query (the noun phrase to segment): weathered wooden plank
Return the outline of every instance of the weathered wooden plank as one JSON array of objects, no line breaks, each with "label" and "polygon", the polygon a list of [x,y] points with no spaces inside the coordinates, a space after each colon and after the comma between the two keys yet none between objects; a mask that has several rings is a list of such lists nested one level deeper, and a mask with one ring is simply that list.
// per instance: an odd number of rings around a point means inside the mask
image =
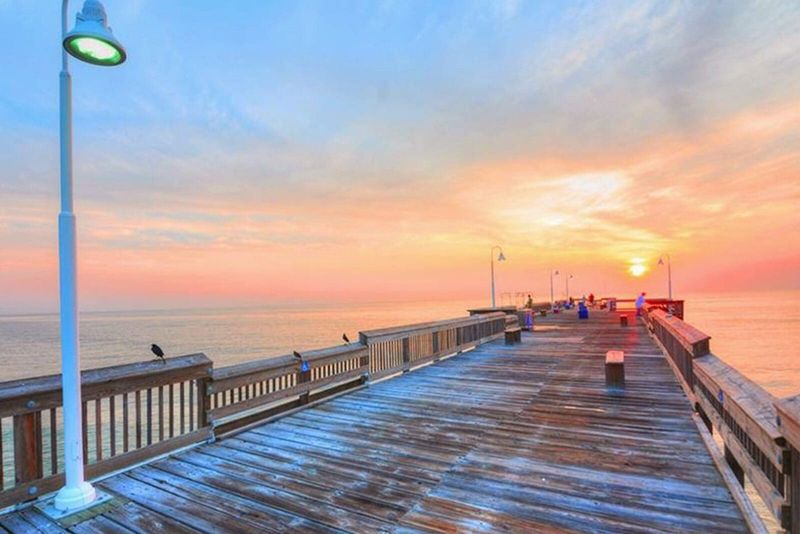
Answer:
[{"label": "weathered wooden plank", "polygon": [[49,534],[59,534],[68,532],[58,524],[54,522],[45,516],[35,508],[31,507],[16,512],[25,520],[36,528],[38,532]]},{"label": "weathered wooden plank", "polygon": [[76,525],[71,528],[72,532],[76,534],[133,534],[138,531],[129,529],[110,519],[101,515],[91,518]]},{"label": "weathered wooden plank", "polygon": [[[211,430],[207,427],[184,434],[173,439],[160,442],[109,458],[100,463],[90,464],[85,467],[85,472],[88,479],[95,478],[142,462],[148,459],[209,439]],[[44,494],[59,489],[64,483],[64,473],[53,475],[19,485],[0,494],[0,508],[8,506],[25,501],[32,497]]]},{"label": "weathered wooden plank", "polygon": [[143,507],[133,502],[128,502],[122,506],[114,508],[104,513],[104,516],[115,523],[133,532],[152,534],[193,534],[201,531],[190,527],[173,519],[168,515],[163,515]]},{"label": "weathered wooden plank", "polygon": [[174,520],[191,528],[206,532],[217,532],[222,525],[227,530],[237,532],[251,532],[254,527],[253,523],[248,522],[234,513],[228,513],[182,497],[172,493],[134,479],[126,475],[120,475],[106,480],[100,485],[122,495],[145,508],[160,515]]}]

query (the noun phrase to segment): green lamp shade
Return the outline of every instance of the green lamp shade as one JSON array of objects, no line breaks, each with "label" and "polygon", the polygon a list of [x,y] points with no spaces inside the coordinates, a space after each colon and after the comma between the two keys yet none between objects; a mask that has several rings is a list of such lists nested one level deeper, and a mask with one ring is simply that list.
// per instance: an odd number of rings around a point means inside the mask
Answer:
[{"label": "green lamp shade", "polygon": [[123,63],[126,59],[126,52],[121,43],[116,39],[107,23],[107,16],[104,8],[98,0],[85,0],[82,10],[76,16],[75,28],[64,36],[63,43],[64,49],[71,55],[80,60],[91,64],[103,66],[114,66]]},{"label": "green lamp shade", "polygon": [[95,37],[72,36],[65,41],[65,45],[69,53],[80,60],[97,65],[114,66],[123,62],[125,56],[124,51],[113,44]]}]

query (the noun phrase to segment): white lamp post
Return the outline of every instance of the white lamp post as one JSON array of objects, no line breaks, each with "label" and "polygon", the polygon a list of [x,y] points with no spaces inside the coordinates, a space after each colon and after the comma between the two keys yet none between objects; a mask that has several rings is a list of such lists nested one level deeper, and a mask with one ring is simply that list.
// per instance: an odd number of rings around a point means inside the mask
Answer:
[{"label": "white lamp post", "polygon": [[94,502],[97,495],[92,485],[85,481],[83,464],[80,367],[77,293],[76,280],[77,276],[75,218],[73,207],[71,82],[67,53],[83,61],[97,65],[112,66],[121,64],[126,58],[125,50],[111,33],[103,6],[97,0],[85,0],[82,11],[77,14],[75,28],[67,33],[67,18],[68,0],[62,0],[62,69],[60,75],[60,157],[61,179],[61,209],[58,220],[59,232],[59,265],[62,369],[65,484],[55,497],[54,505],[57,511],[66,513],[83,508]]},{"label": "white lamp post", "polygon": [[570,297],[569,290],[569,280],[573,278],[573,274],[565,274],[566,290],[566,298],[568,301]]},{"label": "white lamp post", "polygon": [[662,254],[659,259],[658,265],[664,265],[664,257],[668,258],[667,259],[668,283],[668,296],[671,301],[672,299],[672,292],[671,269],[671,259],[669,254]]},{"label": "white lamp post", "polygon": [[491,268],[491,298],[492,308],[496,307],[495,294],[495,287],[494,264],[494,253],[495,249],[499,250],[499,254],[496,261],[505,261],[506,259],[504,255],[501,247],[498,245],[491,248],[490,254]]},{"label": "white lamp post", "polygon": [[559,275],[559,271],[557,270],[552,270],[551,268],[550,273],[550,285],[551,303],[551,307],[554,306],[554,286],[553,277]]}]

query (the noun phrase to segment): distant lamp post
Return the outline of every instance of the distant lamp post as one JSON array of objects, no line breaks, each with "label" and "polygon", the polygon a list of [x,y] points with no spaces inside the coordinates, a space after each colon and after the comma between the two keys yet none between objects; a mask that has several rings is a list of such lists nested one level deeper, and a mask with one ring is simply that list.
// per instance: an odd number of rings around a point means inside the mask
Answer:
[{"label": "distant lamp post", "polygon": [[68,0],[62,0],[62,69],[60,75],[60,158],[61,180],[61,209],[58,220],[62,372],[65,484],[57,494],[53,503],[56,510],[64,514],[79,510],[95,502],[97,494],[92,485],[85,481],[83,464],[80,367],[77,292],[76,281],[77,275],[75,217],[73,209],[71,80],[67,53],[82,61],[96,65],[113,66],[123,63],[126,58],[125,50],[115,38],[107,24],[106,12],[98,0],[86,0],[81,11],[77,14],[75,28],[67,33],[67,20]]},{"label": "distant lamp post", "polygon": [[573,274],[565,274],[566,290],[566,298],[568,301],[570,297],[569,288],[569,280],[573,278]]},{"label": "distant lamp post", "polygon": [[497,261],[501,262],[506,260],[501,247],[498,245],[493,247],[492,248],[490,253],[491,263],[491,298],[492,308],[496,307],[495,294],[495,285],[494,264],[495,260],[494,253],[496,249],[500,251],[497,257]]},{"label": "distant lamp post", "polygon": [[553,280],[554,276],[558,276],[560,271],[556,270],[552,270],[551,268],[550,273],[550,290],[551,302],[551,306],[553,306],[555,302],[554,297],[554,282]]},{"label": "distant lamp post", "polygon": [[668,274],[668,296],[671,301],[672,299],[672,291],[671,268],[671,259],[669,254],[662,254],[658,261],[658,265],[664,265],[664,257],[668,258],[666,263]]}]

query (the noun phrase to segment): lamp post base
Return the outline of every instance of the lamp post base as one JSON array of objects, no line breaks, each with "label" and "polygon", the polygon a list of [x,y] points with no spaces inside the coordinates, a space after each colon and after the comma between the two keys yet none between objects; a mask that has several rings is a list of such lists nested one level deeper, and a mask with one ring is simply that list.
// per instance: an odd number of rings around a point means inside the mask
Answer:
[{"label": "lamp post base", "polygon": [[55,497],[44,502],[36,506],[40,511],[50,518],[56,520],[61,520],[67,517],[94,507],[112,500],[112,496],[104,492],[98,491],[88,482],[85,482],[77,488],[63,488],[57,493]]}]

